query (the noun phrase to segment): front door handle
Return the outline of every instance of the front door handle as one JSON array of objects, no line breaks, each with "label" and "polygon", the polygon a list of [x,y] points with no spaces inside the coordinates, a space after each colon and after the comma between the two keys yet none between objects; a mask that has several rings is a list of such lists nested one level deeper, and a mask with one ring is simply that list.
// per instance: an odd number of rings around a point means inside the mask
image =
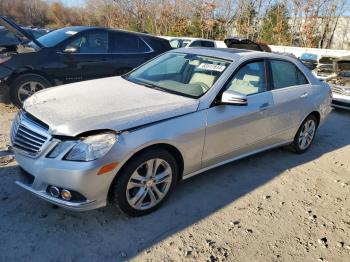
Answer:
[{"label": "front door handle", "polygon": [[270,103],[266,102],[264,103],[259,107],[260,111],[263,111],[269,108],[270,108]]},{"label": "front door handle", "polygon": [[300,98],[304,98],[308,96],[308,92],[303,93],[300,97]]}]

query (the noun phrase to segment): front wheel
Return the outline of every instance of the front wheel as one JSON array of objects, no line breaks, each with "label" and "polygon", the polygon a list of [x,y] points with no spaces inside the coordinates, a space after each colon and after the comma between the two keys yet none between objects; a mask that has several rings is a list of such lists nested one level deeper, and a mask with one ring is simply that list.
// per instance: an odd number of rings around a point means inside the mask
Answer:
[{"label": "front wheel", "polygon": [[310,147],[314,139],[316,133],[317,127],[317,120],[315,116],[311,115],[304,120],[299,129],[294,139],[292,146],[295,152],[300,154],[306,152]]},{"label": "front wheel", "polygon": [[145,215],[154,211],[166,200],[176,184],[178,173],[178,166],[173,156],[168,151],[161,149],[154,149],[140,154],[131,160],[117,175],[116,180],[112,187],[112,193],[111,197],[114,204],[117,204],[122,211],[131,216],[140,216]]},{"label": "front wheel", "polygon": [[51,86],[50,82],[43,77],[39,75],[35,74],[26,74],[20,76],[16,78],[10,86],[10,95],[12,103],[19,108],[22,108],[23,104],[25,100],[26,99],[35,93]]}]

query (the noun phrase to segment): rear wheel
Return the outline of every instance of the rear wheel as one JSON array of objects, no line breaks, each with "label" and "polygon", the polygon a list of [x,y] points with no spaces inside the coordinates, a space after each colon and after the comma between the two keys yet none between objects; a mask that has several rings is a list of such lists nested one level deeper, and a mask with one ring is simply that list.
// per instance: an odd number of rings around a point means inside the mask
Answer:
[{"label": "rear wheel", "polygon": [[134,158],[120,171],[112,188],[112,193],[111,197],[114,204],[119,206],[122,211],[131,216],[141,216],[152,212],[159,208],[165,200],[166,200],[176,184],[178,173],[178,166],[173,156],[168,151],[161,149],[153,149],[142,153]]},{"label": "rear wheel", "polygon": [[51,86],[50,82],[43,77],[39,75],[35,74],[26,74],[18,77],[14,80],[10,86],[10,94],[11,100],[13,104],[20,108],[23,106],[23,102],[29,97],[35,93]]},{"label": "rear wheel", "polygon": [[309,115],[303,122],[300,127],[294,139],[294,141],[292,145],[293,148],[296,153],[303,153],[307,151],[310,147],[314,139],[316,133],[317,127],[317,120],[315,116],[313,115]]}]

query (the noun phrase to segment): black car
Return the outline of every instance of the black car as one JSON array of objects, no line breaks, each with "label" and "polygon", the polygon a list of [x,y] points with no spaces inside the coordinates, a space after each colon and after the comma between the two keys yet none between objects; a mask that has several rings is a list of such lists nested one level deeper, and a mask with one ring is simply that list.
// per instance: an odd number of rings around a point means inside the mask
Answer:
[{"label": "black car", "polygon": [[271,48],[266,44],[262,43],[258,43],[246,38],[234,36],[235,37],[229,37],[225,38],[224,42],[227,46],[229,48],[245,49],[250,50],[260,51],[267,52],[271,52]]},{"label": "black car", "polygon": [[[164,39],[145,34],[95,27],[78,26],[62,28],[49,33],[37,39],[33,37],[7,18],[1,16],[0,23],[17,36],[21,43],[15,52],[9,52],[0,56],[0,89],[7,89],[11,100],[16,106],[21,107],[25,99],[34,93],[42,89],[57,85],[117,75],[121,75],[142,64],[148,60],[162,53],[171,49],[169,42]],[[26,43],[25,39],[32,40]]]}]

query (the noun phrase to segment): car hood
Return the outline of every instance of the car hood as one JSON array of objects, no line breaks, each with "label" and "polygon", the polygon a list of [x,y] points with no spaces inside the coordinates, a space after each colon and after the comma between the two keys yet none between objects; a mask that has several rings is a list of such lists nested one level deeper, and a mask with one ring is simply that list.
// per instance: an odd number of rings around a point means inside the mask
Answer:
[{"label": "car hood", "polygon": [[335,63],[336,69],[338,72],[345,71],[350,71],[350,56],[344,56],[346,57],[341,57],[337,59]]},{"label": "car hood", "polygon": [[4,27],[12,33],[17,38],[20,43],[26,43],[32,41],[38,46],[41,48],[43,47],[40,42],[38,42],[32,34],[28,32],[24,29],[19,26],[14,22],[10,19],[4,16],[0,16],[0,25],[4,26]]},{"label": "car hood", "polygon": [[333,60],[337,59],[335,58],[337,57],[327,56],[321,56],[319,60],[318,61],[319,64],[328,64],[332,65],[333,64]]},{"label": "car hood", "polygon": [[35,94],[26,100],[24,104],[24,110],[35,117],[48,125],[51,133],[55,135],[76,136],[84,132],[109,129],[110,130],[121,131],[193,112],[197,110],[199,102],[198,100],[164,92],[139,85],[126,80],[121,77],[111,77],[102,79],[88,81],[60,86],[41,91]]}]

